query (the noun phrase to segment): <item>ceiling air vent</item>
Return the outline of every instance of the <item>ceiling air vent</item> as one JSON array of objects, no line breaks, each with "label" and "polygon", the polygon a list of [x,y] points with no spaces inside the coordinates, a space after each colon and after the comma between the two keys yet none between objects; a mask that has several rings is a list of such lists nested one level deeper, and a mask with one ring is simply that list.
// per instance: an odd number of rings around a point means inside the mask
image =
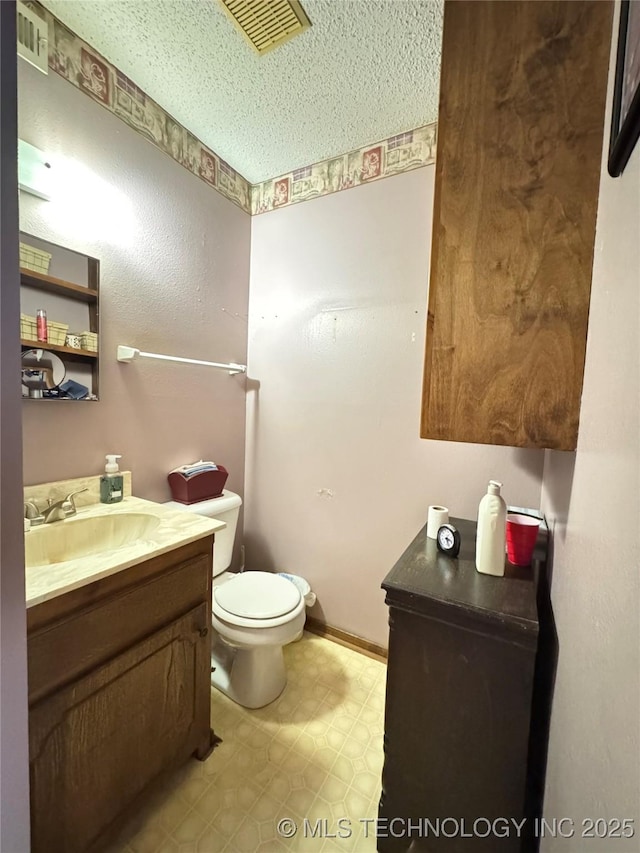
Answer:
[{"label": "ceiling air vent", "polygon": [[47,23],[23,3],[18,0],[17,7],[17,54],[47,75],[48,72],[48,27]]},{"label": "ceiling air vent", "polygon": [[222,5],[258,53],[262,54],[276,47],[310,27],[311,23],[300,3],[295,0],[221,0]]}]

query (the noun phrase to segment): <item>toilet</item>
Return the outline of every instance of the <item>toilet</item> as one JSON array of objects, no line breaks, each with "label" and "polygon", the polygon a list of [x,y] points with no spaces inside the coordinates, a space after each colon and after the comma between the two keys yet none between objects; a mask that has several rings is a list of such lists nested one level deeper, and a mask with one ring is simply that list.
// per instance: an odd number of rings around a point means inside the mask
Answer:
[{"label": "toilet", "polygon": [[287,680],[282,647],[300,637],[306,618],[305,599],[295,584],[283,577],[269,572],[251,571],[235,574],[227,571],[231,563],[236,528],[242,499],[236,494],[225,489],[220,497],[187,505],[172,501],[165,504],[169,508],[198,514],[226,522],[226,528],[216,532],[213,559],[213,580],[212,623],[215,633],[212,655],[212,684],[237,703],[248,708],[260,708],[275,700],[284,689]]}]

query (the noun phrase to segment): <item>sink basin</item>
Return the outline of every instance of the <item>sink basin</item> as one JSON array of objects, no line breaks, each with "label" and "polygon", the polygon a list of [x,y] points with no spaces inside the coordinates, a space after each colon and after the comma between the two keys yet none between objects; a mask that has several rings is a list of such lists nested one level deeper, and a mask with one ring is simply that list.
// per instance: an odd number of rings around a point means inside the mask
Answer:
[{"label": "sink basin", "polygon": [[25,534],[25,563],[27,567],[42,565],[50,565],[120,548],[150,537],[160,524],[160,519],[152,514],[137,512],[117,512],[84,518],[78,517],[33,528]]}]

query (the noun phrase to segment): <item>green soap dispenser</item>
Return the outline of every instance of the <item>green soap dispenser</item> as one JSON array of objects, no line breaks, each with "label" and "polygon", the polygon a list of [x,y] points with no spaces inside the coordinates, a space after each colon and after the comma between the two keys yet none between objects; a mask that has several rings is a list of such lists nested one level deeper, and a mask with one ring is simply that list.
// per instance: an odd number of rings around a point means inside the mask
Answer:
[{"label": "green soap dispenser", "polygon": [[110,504],[122,501],[123,497],[123,476],[119,471],[119,467],[117,461],[122,456],[110,454],[106,456],[105,474],[100,477],[100,499],[102,503]]}]

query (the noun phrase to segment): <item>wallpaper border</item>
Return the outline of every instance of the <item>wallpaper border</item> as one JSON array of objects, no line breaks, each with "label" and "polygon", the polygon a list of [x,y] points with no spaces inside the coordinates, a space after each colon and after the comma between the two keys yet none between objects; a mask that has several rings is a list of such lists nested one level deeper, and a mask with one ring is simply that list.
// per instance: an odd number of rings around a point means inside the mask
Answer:
[{"label": "wallpaper border", "polygon": [[251,186],[251,213],[255,215],[308,200],[331,194],[432,164],[435,160],[437,136],[437,122],[419,128],[395,135],[389,138],[290,172],[275,178]]},{"label": "wallpaper border", "polygon": [[253,185],[183,126],[115,66],[65,25],[36,0],[27,3],[48,22],[49,30],[48,67],[106,109],[190,172],[250,215],[256,215],[358,186],[428,165],[435,161],[437,130],[436,122],[388,138]]}]

